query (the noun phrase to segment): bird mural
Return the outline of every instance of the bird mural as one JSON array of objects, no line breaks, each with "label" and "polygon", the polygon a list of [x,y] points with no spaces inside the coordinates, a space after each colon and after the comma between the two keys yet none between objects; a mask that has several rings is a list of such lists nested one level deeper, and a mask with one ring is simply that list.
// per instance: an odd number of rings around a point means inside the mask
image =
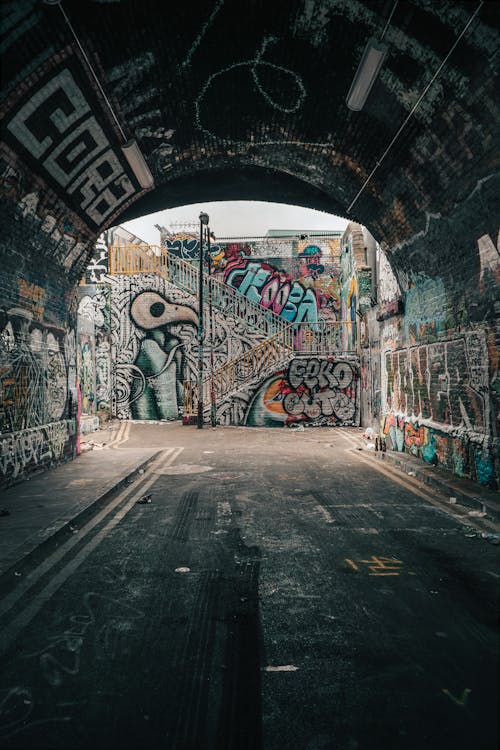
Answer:
[{"label": "bird mural", "polygon": [[130,399],[131,418],[149,420],[170,420],[179,418],[179,409],[183,399],[184,361],[182,340],[172,332],[172,327],[186,323],[198,326],[198,315],[189,306],[172,303],[156,292],[142,292],[132,302],[130,314],[135,324],[146,333],[142,341],[134,363]]}]

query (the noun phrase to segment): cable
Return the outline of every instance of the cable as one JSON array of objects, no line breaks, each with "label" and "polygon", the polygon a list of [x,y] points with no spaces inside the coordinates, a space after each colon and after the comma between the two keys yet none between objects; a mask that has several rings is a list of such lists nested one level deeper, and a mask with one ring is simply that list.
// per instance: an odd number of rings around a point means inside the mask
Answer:
[{"label": "cable", "polygon": [[127,138],[123,129],[102,86],[98,77],[75,31],[63,7],[61,2],[56,0],[57,1],[47,4],[57,4],[59,7],[67,25],[68,26],[89,69],[106,103],[111,114],[122,137],[124,142],[127,142]]},{"label": "cable", "polygon": [[398,3],[398,0],[395,0],[394,4],[381,36],[380,41],[382,41],[385,35],[391,21],[393,14]]}]

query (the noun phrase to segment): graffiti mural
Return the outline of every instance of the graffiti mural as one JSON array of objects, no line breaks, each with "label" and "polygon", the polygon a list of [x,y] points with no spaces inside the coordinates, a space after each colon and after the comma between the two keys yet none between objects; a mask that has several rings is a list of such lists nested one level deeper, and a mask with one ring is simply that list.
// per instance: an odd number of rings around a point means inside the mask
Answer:
[{"label": "graffiti mural", "polygon": [[78,358],[78,373],[81,395],[81,407],[83,415],[91,415],[101,410],[109,411],[111,404],[111,356],[110,333],[110,290],[109,285],[103,283],[95,285],[85,285],[78,288],[79,299],[77,324],[79,345]]},{"label": "graffiti mural", "polygon": [[109,339],[105,337],[97,343],[95,350],[96,366],[95,372],[96,374],[96,392],[95,394],[97,411],[104,410],[109,412],[111,408],[111,348]]},{"label": "graffiti mural", "polygon": [[36,164],[38,172],[43,178],[92,229],[98,229],[139,191],[132,183],[121,154],[112,146],[103,126],[96,116],[100,107],[87,81],[82,78],[81,68],[68,57],[59,70],[53,71],[45,81],[37,81],[36,90],[19,89],[17,101],[13,104],[4,129],[4,138],[8,145],[21,154],[29,166]]},{"label": "graffiti mural", "polygon": [[0,315],[0,433],[17,431],[61,419],[64,415],[68,394],[68,363],[66,357],[72,350],[67,341],[71,334],[43,322],[34,320],[31,312],[18,308],[12,308]]},{"label": "graffiti mural", "polygon": [[333,358],[307,357],[297,357],[292,359],[287,369],[274,374],[257,389],[249,403],[244,424],[254,426],[268,426],[287,425],[297,421],[312,426],[331,426],[359,424],[358,384],[359,380],[359,363],[355,361],[337,360]]},{"label": "graffiti mural", "polygon": [[72,455],[75,447],[75,421],[67,418],[76,415],[73,407],[76,397],[75,340],[74,329],[66,330],[44,321],[40,303],[44,296],[42,287],[30,288],[30,283],[20,284],[21,293],[26,295],[26,309],[15,307],[0,311],[0,484],[14,480],[28,472],[45,466]]},{"label": "graffiti mural", "polygon": [[[251,299],[291,322],[314,322],[321,318],[328,320],[337,320],[340,313],[340,269],[339,262],[340,232],[338,236],[314,238],[314,243],[306,239],[269,238],[248,241],[244,243],[220,240],[211,244],[212,271],[215,276]],[[163,227],[157,227],[161,232],[161,243],[170,253],[189,261],[199,261],[199,241],[195,234],[181,233],[169,237]]]},{"label": "graffiti mural", "polygon": [[108,271],[108,249],[106,243],[98,240],[96,244],[96,248],[91,259],[89,261],[85,273],[85,284],[94,284],[102,281],[104,276]]},{"label": "graffiti mural", "polygon": [[439,336],[443,330],[446,330],[446,318],[447,300],[445,287],[442,278],[417,280],[407,291],[405,306],[405,328],[407,341],[412,344]]},{"label": "graffiti mural", "polygon": [[437,428],[406,421],[404,417],[389,412],[382,421],[382,431],[389,443],[390,448],[399,452],[406,451],[433,465],[445,468],[461,477],[471,477],[483,485],[496,487],[494,460],[494,456],[486,441],[482,440],[475,441],[458,434],[453,434]]},{"label": "graffiti mural", "polygon": [[269,256],[264,259],[255,257],[251,243],[236,243],[220,244],[219,248],[213,252],[213,262],[216,274],[226,283],[247,297],[291,322],[316,322],[320,318],[328,320],[336,320],[340,309],[340,296],[339,265],[331,257],[323,258],[323,251],[319,245],[295,242],[289,248],[290,254],[289,258]]},{"label": "graffiti mural", "polygon": [[386,377],[385,403],[388,410],[425,420],[429,420],[454,427],[461,427],[483,435],[489,432],[489,414],[486,396],[488,389],[487,347],[485,333],[478,331],[450,341],[418,346],[386,353],[384,362]]},{"label": "graffiti mural", "polygon": [[51,465],[65,457],[72,456],[73,447],[71,439],[75,431],[75,422],[71,420],[65,420],[27,429],[5,435],[0,434],[0,477],[14,480],[30,471]]},{"label": "graffiti mural", "polygon": [[[113,391],[114,400],[113,411],[120,419],[175,419],[179,417],[184,402],[184,380],[196,381],[198,369],[197,314],[197,299],[179,289],[158,274],[103,277],[110,289],[111,334],[110,343],[113,354],[114,384]],[[212,353],[215,370],[230,360],[261,342],[265,337],[261,332],[214,309],[209,319],[207,309],[204,330],[204,371],[208,377]]]},{"label": "graffiti mural", "polygon": [[175,327],[184,324],[191,324],[194,328],[198,323],[198,316],[190,306],[172,303],[164,296],[156,292],[145,291],[139,294],[132,300],[130,312],[133,323],[146,334],[139,344],[139,350],[134,362],[129,405],[133,417],[137,419],[178,419],[183,403],[184,360],[182,341],[174,331]]},{"label": "graffiti mural", "polygon": [[494,444],[489,437],[495,429],[490,405],[488,335],[485,330],[476,330],[451,340],[385,352],[383,359],[383,400],[386,414],[382,419],[382,430],[390,439],[392,448],[399,451],[406,450],[432,463],[444,466],[460,476],[471,476],[486,485],[494,481]]}]

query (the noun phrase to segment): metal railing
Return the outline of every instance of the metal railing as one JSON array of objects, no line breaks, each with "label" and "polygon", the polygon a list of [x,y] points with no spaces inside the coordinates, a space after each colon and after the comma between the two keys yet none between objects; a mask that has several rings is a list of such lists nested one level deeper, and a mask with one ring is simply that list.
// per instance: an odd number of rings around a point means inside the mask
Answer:
[{"label": "metal railing", "polygon": [[[238,390],[251,380],[263,376],[288,361],[293,352],[293,326],[289,323],[287,328],[249,349],[220,367],[209,377],[204,380],[202,393],[204,408],[209,408],[213,391],[213,395],[217,401]],[[195,414],[197,410],[198,396],[198,384],[193,381],[184,381],[184,414]]]},{"label": "metal railing", "polygon": [[[109,275],[152,273],[161,273],[172,283],[190,294],[197,296],[199,292],[199,270],[197,266],[171,254],[164,247],[144,245],[110,246],[109,257]],[[246,297],[220,280],[203,272],[203,293],[206,300],[210,299],[214,307],[225,314],[234,316],[269,337],[288,328],[290,322]]]},{"label": "metal railing", "polygon": [[[343,321],[320,321],[316,323],[289,324],[285,330],[258,344],[217,369],[212,375],[203,381],[203,400],[204,410],[209,410],[212,397],[217,402],[240,389],[255,378],[268,376],[279,367],[287,364],[294,355],[326,355],[349,356],[357,354],[355,350],[343,349],[342,338]],[[184,414],[193,415],[197,414],[198,392],[197,382],[186,380],[184,384]]]},{"label": "metal railing", "polygon": [[[246,297],[233,288],[215,277],[203,272],[203,294],[205,299],[211,299],[213,307],[224,313],[238,318],[247,324],[263,333],[266,337],[270,337],[289,328],[290,322]],[[168,277],[169,281],[185,291],[197,296],[199,288],[199,269],[190,263],[170,254],[168,260]]]},{"label": "metal railing", "polygon": [[314,323],[308,323],[304,322],[294,326],[294,351],[301,354],[330,354],[349,353],[343,351],[343,321],[326,321],[321,319]]}]

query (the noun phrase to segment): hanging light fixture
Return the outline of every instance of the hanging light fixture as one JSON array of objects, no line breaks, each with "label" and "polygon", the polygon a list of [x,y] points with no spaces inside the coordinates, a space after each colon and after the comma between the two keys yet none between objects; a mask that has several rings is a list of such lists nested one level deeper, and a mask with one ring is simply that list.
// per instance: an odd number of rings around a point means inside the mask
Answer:
[{"label": "hanging light fixture", "polygon": [[154,183],[154,179],[142,153],[136,141],[133,138],[121,146],[122,151],[141,188],[146,189],[151,188]]},{"label": "hanging light fixture", "polygon": [[388,49],[387,45],[383,41],[390,24],[397,5],[399,0],[395,0],[388,18],[379,40],[373,37],[369,39],[367,43],[347,97],[346,102],[349,109],[356,111],[360,111],[363,107],[373,85],[379,73]]},{"label": "hanging light fixture", "polygon": [[348,108],[355,111],[360,111],[363,107],[373,85],[377,77],[387,52],[388,48],[385,43],[378,41],[374,38],[370,38],[367,44],[350,88],[346,101]]}]

